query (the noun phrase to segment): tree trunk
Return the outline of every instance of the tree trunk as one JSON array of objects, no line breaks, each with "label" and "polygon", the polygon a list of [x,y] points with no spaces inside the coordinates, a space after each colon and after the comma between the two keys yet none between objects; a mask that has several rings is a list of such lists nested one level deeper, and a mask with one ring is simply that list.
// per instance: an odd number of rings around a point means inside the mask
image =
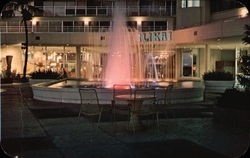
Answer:
[{"label": "tree trunk", "polygon": [[24,20],[25,32],[25,39],[26,37],[25,44],[25,48],[26,46],[25,53],[25,58],[23,72],[23,77],[25,80],[26,76],[27,67],[28,57],[28,31],[27,22],[28,21]]}]

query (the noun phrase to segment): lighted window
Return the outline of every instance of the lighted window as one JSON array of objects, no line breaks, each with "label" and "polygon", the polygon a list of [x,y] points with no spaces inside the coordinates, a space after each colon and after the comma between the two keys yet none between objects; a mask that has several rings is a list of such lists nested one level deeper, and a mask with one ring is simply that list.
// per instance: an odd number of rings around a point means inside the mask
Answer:
[{"label": "lighted window", "polygon": [[187,0],[182,0],[182,8],[186,8],[187,6]]},{"label": "lighted window", "polygon": [[200,7],[200,0],[182,0],[182,6],[181,4],[182,8],[196,7]]}]

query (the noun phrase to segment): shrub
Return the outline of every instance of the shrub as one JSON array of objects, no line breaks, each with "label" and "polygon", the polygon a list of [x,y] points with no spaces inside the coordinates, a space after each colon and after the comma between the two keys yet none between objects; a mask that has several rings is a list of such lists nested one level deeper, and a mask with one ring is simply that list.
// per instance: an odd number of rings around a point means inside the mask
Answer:
[{"label": "shrub", "polygon": [[34,79],[61,79],[66,77],[67,76],[63,73],[57,72],[55,72],[51,70],[43,71],[37,70],[39,71],[36,71],[30,74],[31,78]]},{"label": "shrub", "polygon": [[246,56],[241,56],[240,59],[239,63],[239,67],[242,73],[238,75],[237,74],[237,78],[239,82],[245,89],[245,90],[250,91],[250,56],[248,56],[244,55]]},{"label": "shrub", "polygon": [[206,80],[214,80],[225,81],[229,81],[234,80],[234,75],[232,73],[228,72],[218,72],[213,71],[205,73],[204,72],[203,79]]},{"label": "shrub", "polygon": [[12,83],[15,79],[15,82],[19,82],[20,78],[20,74],[16,74],[16,70],[13,70],[8,77],[7,72],[7,70],[2,70],[2,71],[1,75],[0,73],[1,83]]},{"label": "shrub", "polygon": [[250,92],[248,91],[240,91],[236,89],[227,89],[222,95],[222,96],[218,98],[217,106],[222,107],[229,108],[242,109],[246,110],[250,110]]}]

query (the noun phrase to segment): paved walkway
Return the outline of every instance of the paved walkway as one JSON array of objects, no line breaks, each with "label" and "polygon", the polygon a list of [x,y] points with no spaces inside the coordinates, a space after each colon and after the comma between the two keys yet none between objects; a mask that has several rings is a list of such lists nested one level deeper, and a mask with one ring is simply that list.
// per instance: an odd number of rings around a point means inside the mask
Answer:
[{"label": "paved walkway", "polygon": [[79,109],[79,105],[73,104],[68,104],[52,103],[37,101],[30,99],[27,105],[22,103],[18,91],[19,85],[26,90],[25,95],[29,95],[30,91],[27,84],[15,85],[2,85],[1,88],[7,90],[1,94],[1,115],[2,117],[1,144],[5,151],[13,156],[18,155],[27,158],[109,158],[147,158],[151,157],[186,158],[217,158],[238,157],[248,147],[248,131],[241,129],[224,126],[213,123],[212,115],[212,111],[202,104],[176,105],[174,109],[178,116],[167,119],[161,116],[160,123],[160,129],[157,130],[155,123],[145,118],[143,122],[148,128],[143,131],[139,131],[134,134],[126,130],[126,119],[120,117],[116,126],[112,125],[109,112],[104,113],[104,118],[100,125],[100,129],[95,127],[96,122],[92,124],[89,120],[83,117],[79,121],[77,118],[77,113]]}]

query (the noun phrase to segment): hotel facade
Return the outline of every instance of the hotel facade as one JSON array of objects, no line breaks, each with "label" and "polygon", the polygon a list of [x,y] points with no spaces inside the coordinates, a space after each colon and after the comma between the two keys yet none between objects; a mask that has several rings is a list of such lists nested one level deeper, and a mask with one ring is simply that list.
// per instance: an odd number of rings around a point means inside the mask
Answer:
[{"label": "hotel facade", "polygon": [[[244,36],[244,24],[250,24],[250,18],[247,9],[233,0],[223,0],[219,1],[213,0],[124,0],[124,6],[128,29],[132,43],[133,51],[132,55],[134,59],[133,68],[133,78],[137,79],[167,81],[192,80],[201,80],[204,73],[210,71],[228,71],[234,74],[238,74],[237,59],[240,55],[250,54],[250,46],[243,44],[242,39]],[[109,33],[112,28],[113,20],[112,16],[114,11],[116,0],[71,0],[67,1],[59,0],[47,0],[41,1],[35,0],[32,4],[37,7],[41,8],[44,12],[41,14],[34,15],[33,19],[28,22],[29,38],[29,53],[27,73],[39,70],[51,69],[54,71],[60,71],[65,70],[70,78],[84,78],[90,80],[102,80],[107,59],[109,40]],[[21,46],[25,41],[24,28],[21,22],[21,16],[17,12],[13,18],[5,20],[0,19],[1,39],[1,72],[6,69],[6,56],[13,56],[11,69],[17,73],[22,74],[24,61],[24,55],[25,51]],[[138,70],[138,64],[143,66]],[[4,9],[12,9],[7,7]]]}]

